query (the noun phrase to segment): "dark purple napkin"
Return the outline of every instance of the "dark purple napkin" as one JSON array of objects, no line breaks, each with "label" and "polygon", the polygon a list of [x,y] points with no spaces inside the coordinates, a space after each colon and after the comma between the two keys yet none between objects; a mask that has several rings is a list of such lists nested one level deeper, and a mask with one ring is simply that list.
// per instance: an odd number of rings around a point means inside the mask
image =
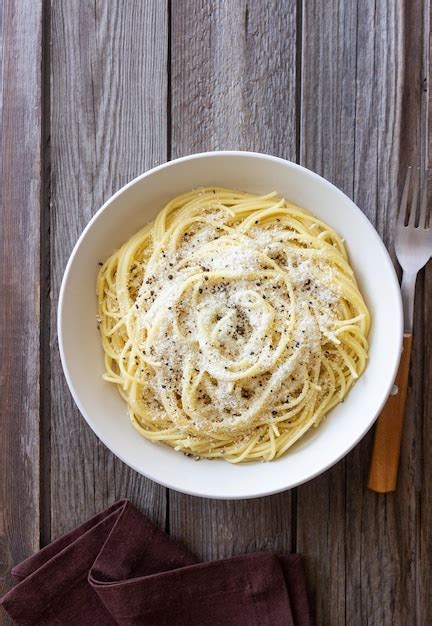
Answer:
[{"label": "dark purple napkin", "polygon": [[302,560],[299,555],[279,555],[263,552],[202,564],[187,550],[171,539],[126,500],[121,500],[15,567],[13,573],[19,583],[0,602],[17,624],[39,625],[109,626],[113,625],[192,626],[205,624],[231,626],[311,626]]}]

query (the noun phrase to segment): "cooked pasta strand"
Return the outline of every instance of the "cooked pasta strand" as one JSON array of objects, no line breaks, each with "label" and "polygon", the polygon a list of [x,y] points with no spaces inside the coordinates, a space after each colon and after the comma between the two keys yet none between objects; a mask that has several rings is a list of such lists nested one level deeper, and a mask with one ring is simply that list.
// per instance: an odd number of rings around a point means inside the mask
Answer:
[{"label": "cooked pasta strand", "polygon": [[97,279],[98,319],[105,356],[105,380],[116,385],[127,404],[132,425],[147,439],[165,444],[196,458],[222,458],[232,463],[251,461],[271,461],[280,457],[313,426],[317,426],[332,407],[341,402],[366,366],[370,317],[349,262],[342,239],[328,226],[273,192],[263,196],[217,187],[191,191],[170,201],[151,224],[144,226],[102,265]]}]

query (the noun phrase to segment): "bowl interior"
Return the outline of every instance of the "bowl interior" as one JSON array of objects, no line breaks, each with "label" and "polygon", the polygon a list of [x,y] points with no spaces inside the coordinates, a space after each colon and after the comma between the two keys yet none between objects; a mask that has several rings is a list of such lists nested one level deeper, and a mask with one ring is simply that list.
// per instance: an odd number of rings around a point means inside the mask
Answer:
[{"label": "bowl interior", "polygon": [[[250,153],[222,152],[186,157],[152,170],[130,183],[108,201],[91,221],[78,241],[67,266],[60,296],[58,326],[61,357],[69,387],[81,412],[100,439],[122,460],[139,472],[160,483],[180,491],[206,497],[229,498],[246,498],[269,494],[293,487],[321,473],[347,453],[369,429],[383,404],[393,382],[401,351],[402,317],[399,285],[388,253],[373,227],[357,207],[340,191],[319,176],[294,164],[272,157]],[[268,463],[231,465],[223,461],[193,460],[165,446],[148,442],[136,432],[129,421],[124,402],[113,385],[102,380],[104,370],[102,350],[95,320],[96,306],[95,283],[100,261],[104,260],[145,223],[152,219],[170,198],[196,187],[218,185],[259,193],[276,191],[329,224],[346,240],[349,256],[372,317],[369,360],[367,368],[344,402],[333,409],[320,426],[309,433],[281,459]]]}]

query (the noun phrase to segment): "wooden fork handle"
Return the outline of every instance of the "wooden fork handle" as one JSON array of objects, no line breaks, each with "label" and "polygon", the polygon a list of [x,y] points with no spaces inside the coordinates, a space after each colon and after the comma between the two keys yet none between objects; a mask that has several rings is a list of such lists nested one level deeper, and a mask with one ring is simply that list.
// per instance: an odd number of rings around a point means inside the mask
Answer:
[{"label": "wooden fork handle", "polygon": [[409,372],[412,338],[412,334],[404,334],[402,355],[395,383],[398,392],[394,395],[390,395],[376,423],[375,434],[368,485],[370,489],[380,493],[386,493],[394,491],[396,487],[402,433]]}]

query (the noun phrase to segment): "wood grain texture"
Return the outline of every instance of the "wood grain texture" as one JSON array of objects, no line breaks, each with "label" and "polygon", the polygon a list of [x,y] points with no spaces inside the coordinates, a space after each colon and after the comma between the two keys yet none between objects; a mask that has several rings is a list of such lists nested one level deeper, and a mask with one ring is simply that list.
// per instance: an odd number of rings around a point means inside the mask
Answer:
[{"label": "wood grain texture", "polygon": [[[304,2],[302,17],[301,105],[300,132],[300,162],[333,182],[352,198],[353,192],[354,170],[353,148],[355,137],[354,121],[356,114],[356,48],[357,16],[354,3],[336,2]],[[297,490],[297,548],[306,558],[308,576],[316,623],[332,625],[343,624],[347,609],[346,592],[346,562],[347,558],[346,533],[346,461],[342,462],[322,476]]]},{"label": "wood grain texture", "polygon": [[432,265],[419,275],[417,286],[412,361],[397,492],[384,496],[367,490],[372,431],[345,459],[322,476],[292,492],[252,501],[211,501],[169,492],[139,476],[110,454],[88,428],[69,395],[60,364],[55,331],[57,297],[66,261],[78,236],[97,208],[118,188],[139,173],[168,158],[203,150],[238,148],[262,151],[299,161],[330,179],[354,199],[380,232],[393,258],[392,231],[407,164],[431,164],[430,0],[388,2],[345,0],[228,1],[208,0],[7,0],[0,4],[2,23],[2,152],[1,273],[0,516],[0,573],[4,589],[10,584],[9,567],[48,541],[125,495],[204,560],[257,550],[296,551],[304,554],[317,626],[429,626],[432,614],[432,326]]},{"label": "wood grain texture", "polygon": [[405,404],[408,385],[412,340],[412,335],[404,334],[403,347],[399,369],[394,383],[396,393],[390,395],[376,422],[368,484],[369,488],[379,493],[387,493],[396,491],[400,450],[405,413]]},{"label": "wood grain texture", "polygon": [[281,552],[289,552],[292,540],[291,525],[291,501],[289,493],[254,500],[238,501],[230,501],[210,500],[187,496],[170,491],[169,507],[170,534],[203,560],[207,561],[262,550]]},{"label": "wood grain texture", "polygon": [[[2,98],[0,249],[0,355],[0,417],[0,595],[11,583],[10,568],[39,547],[39,332],[40,310],[39,284],[40,262],[41,156],[41,51],[42,9],[40,1],[8,0],[2,4]],[[6,625],[7,620],[0,615],[0,621]]]},{"label": "wood grain texture", "polygon": [[[404,79],[403,14],[399,5],[369,2],[335,2],[329,3],[305,2],[303,16],[301,161],[333,181],[352,197],[376,226],[388,245],[398,204],[398,182],[400,178],[400,155],[404,145],[401,136],[401,116]],[[415,552],[414,484],[411,472],[414,455],[412,448],[412,432],[409,427],[404,434],[399,490],[394,496],[378,496],[367,491],[367,478],[371,444],[371,432],[345,460],[323,476],[298,490],[298,549],[309,557],[310,581],[316,592],[315,602],[316,620],[318,624],[408,624],[415,613],[414,590],[417,584],[413,556]],[[323,521],[318,527],[316,518]]]},{"label": "wood grain texture", "polygon": [[[355,625],[369,619],[371,624],[400,625],[412,623],[415,612],[415,600],[412,594],[416,584],[415,569],[412,559],[416,544],[414,516],[415,498],[412,466],[414,459],[412,422],[408,408],[404,431],[397,493],[385,496],[372,493],[366,488],[372,448],[372,431],[347,459],[347,512],[346,521],[348,541],[346,595],[348,604],[347,615]],[[369,51],[368,55],[358,53],[358,88],[356,98],[360,106],[357,111],[355,152],[356,172],[353,193],[356,201],[379,231],[394,260],[393,231],[400,198],[399,186],[407,174],[402,160],[407,148],[407,135],[415,132],[412,126],[403,116],[403,100],[406,70],[406,50],[403,39],[405,16],[401,6],[394,5],[390,8],[379,3],[369,3],[368,10],[359,12],[359,19],[366,17],[359,26],[359,50]]]},{"label": "wood grain texture", "polygon": [[92,215],[112,193],[137,175],[166,159],[167,43],[168,38],[167,5],[159,0],[114,2],[97,1],[57,0],[52,5],[51,25],[52,43],[51,66],[51,145],[52,167],[51,190],[51,291],[52,299],[51,332],[52,349],[51,388],[52,447],[51,464],[52,538],[56,537],[120,497],[128,497],[163,527],[165,520],[165,489],[143,478],[115,458],[97,439],[78,412],[68,391],[61,368],[57,348],[55,329],[57,299],[65,264],[77,238]]},{"label": "wood grain texture", "polygon": [[418,429],[418,438],[421,442],[421,448],[418,452],[419,460],[417,467],[418,477],[416,488],[416,501],[418,511],[416,517],[417,524],[416,563],[416,575],[418,583],[415,591],[416,599],[417,619],[419,624],[428,624],[432,615],[432,595],[430,591],[432,587],[432,438],[432,386],[430,382],[432,378],[432,324],[432,266],[430,261],[425,271],[424,279],[423,306],[421,312],[424,324],[421,340],[424,357],[421,373],[421,379],[424,383],[419,391],[422,402],[422,410],[419,414],[419,419],[416,425]]},{"label": "wood grain texture", "polygon": [[296,3],[291,0],[285,3],[273,0],[262,3],[239,0],[233,3],[210,0],[180,0],[172,3],[172,84],[172,157],[205,150],[232,149],[255,150],[295,159],[296,133]]},{"label": "wood grain texture", "polygon": [[[409,442],[412,452],[411,476],[414,476],[415,498],[416,505],[413,512],[416,528],[415,560],[416,586],[415,590],[416,622],[420,624],[429,624],[432,616],[432,595],[430,591],[432,583],[432,465],[431,461],[432,429],[432,355],[432,266],[430,261],[425,270],[420,273],[417,280],[414,319],[413,351],[410,377],[411,383],[408,410],[405,415],[411,422],[404,427],[412,432]],[[410,102],[406,102],[404,113],[405,125],[413,131],[416,142],[411,148],[408,158],[415,156],[423,168],[430,167],[432,139],[431,130],[432,111],[431,90],[431,0],[418,1],[405,6],[406,30],[405,28],[406,48],[411,52],[407,60],[406,88],[411,96]],[[428,208],[432,209],[432,194]],[[428,222],[432,228],[432,217]],[[430,194],[432,189],[429,184]]]},{"label": "wood grain texture", "polygon": [[[172,117],[172,157],[204,150],[237,148],[262,151],[292,159],[296,156],[296,2],[281,3],[274,1],[264,3],[240,1],[234,3],[207,1],[180,0],[172,3],[171,35]],[[255,501],[227,502],[202,500],[170,492],[169,528],[173,535],[185,542],[200,558],[211,559],[261,548],[288,551],[291,545],[291,493]]]}]

